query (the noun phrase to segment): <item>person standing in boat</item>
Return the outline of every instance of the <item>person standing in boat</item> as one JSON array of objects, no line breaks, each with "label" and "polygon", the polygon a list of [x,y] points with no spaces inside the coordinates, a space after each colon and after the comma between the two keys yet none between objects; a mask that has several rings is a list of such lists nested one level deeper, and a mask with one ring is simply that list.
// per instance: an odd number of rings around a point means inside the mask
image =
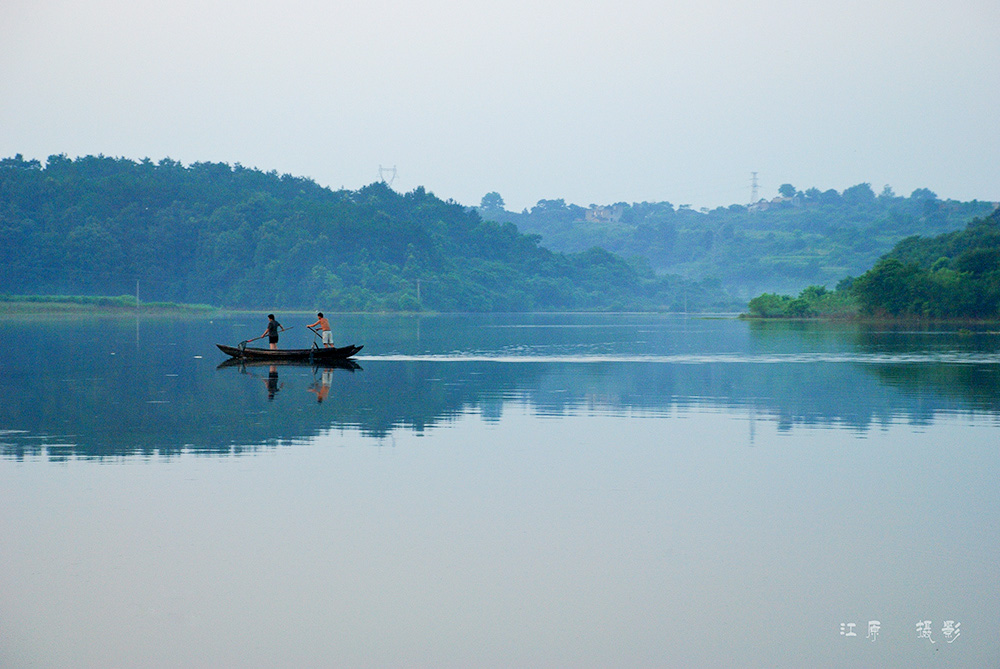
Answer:
[{"label": "person standing in boat", "polygon": [[262,337],[267,336],[268,338],[271,350],[276,350],[279,337],[278,335],[279,331],[284,331],[283,327],[275,318],[274,314],[268,314],[268,322],[266,330],[261,336]]},{"label": "person standing in boat", "polygon": [[314,323],[307,326],[309,329],[319,326],[322,334],[322,340],[324,347],[333,348],[333,340],[332,333],[328,319],[325,318],[323,312],[317,312],[318,320]]}]

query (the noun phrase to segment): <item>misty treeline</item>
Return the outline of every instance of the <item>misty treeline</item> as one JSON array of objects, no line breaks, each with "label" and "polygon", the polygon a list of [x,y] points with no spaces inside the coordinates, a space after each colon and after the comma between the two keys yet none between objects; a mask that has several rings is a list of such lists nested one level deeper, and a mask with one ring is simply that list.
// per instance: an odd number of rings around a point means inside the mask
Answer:
[{"label": "misty treeline", "polygon": [[665,202],[578,206],[560,199],[539,201],[536,206],[518,213],[505,211],[502,196],[495,192],[485,195],[478,208],[485,219],[515,223],[521,231],[542,235],[541,243],[554,250],[569,253],[596,246],[625,257],[643,256],[655,271],[698,278],[717,277],[726,289],[746,297],[763,291],[798,291],[813,284],[832,288],[846,276],[859,276],[901,239],[913,235],[933,235],[959,229],[974,217],[987,215],[996,207],[992,202],[941,200],[931,189],[919,188],[908,197],[897,196],[888,185],[877,195],[869,183],[862,183],[841,191],[810,188],[803,191],[783,183],[776,198],[743,205],[698,210]]},{"label": "misty treeline", "polygon": [[0,294],[121,295],[138,291],[141,299],[248,308],[316,308],[346,311],[517,311],[555,309],[701,309],[733,306],[715,281],[693,281],[673,276],[658,276],[642,261],[628,261],[599,248],[575,253],[554,252],[540,245],[538,236],[522,234],[510,223],[486,221],[478,213],[421,189],[400,195],[379,182],[356,191],[331,191],[308,179],[220,163],[196,163],[186,167],[173,159],[132,161],[124,158],[50,156],[44,164],[17,156],[0,160]]},{"label": "misty treeline", "polygon": [[870,316],[896,318],[969,319],[1000,319],[1000,208],[989,216],[972,220],[965,229],[930,237],[913,236],[901,240],[870,269],[857,278],[846,277],[832,292],[821,286],[809,286],[796,297],[767,293],[750,300],[749,310],[752,315],[764,317],[848,316],[859,313]]}]

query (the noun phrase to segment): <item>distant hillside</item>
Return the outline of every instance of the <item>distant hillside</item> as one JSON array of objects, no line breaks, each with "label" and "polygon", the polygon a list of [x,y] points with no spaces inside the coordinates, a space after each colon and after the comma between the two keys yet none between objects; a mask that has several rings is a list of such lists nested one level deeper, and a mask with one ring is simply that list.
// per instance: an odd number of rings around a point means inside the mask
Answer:
[{"label": "distant hillside", "polygon": [[586,309],[716,309],[734,306],[717,284],[654,275],[648,267],[598,249],[564,255],[541,247],[537,236],[521,234],[511,223],[484,221],[477,213],[419,188],[402,196],[379,183],[354,191],[331,191],[308,179],[217,163],[197,163],[187,167],[168,159],[155,162],[89,156],[75,159],[52,155],[44,165],[17,157],[0,160],[0,294],[110,295],[133,294],[138,284],[141,299],[250,308],[319,308],[335,311],[429,310],[446,311],[504,311]]},{"label": "distant hillside", "polygon": [[929,189],[917,189],[908,197],[897,197],[888,186],[878,195],[865,182],[841,191],[810,188],[803,192],[785,183],[780,197],[749,206],[735,205],[699,211],[665,202],[578,206],[559,200],[542,200],[534,207],[519,213],[505,211],[499,193],[485,195],[479,209],[485,219],[515,223],[521,231],[540,234],[545,246],[565,253],[597,246],[624,257],[643,256],[656,271],[679,274],[696,279],[717,277],[725,288],[747,297],[762,291],[797,292],[810,284],[831,287],[844,277],[863,273],[903,238],[917,234],[927,236],[957,230],[974,217],[990,215],[996,203],[941,200]]}]

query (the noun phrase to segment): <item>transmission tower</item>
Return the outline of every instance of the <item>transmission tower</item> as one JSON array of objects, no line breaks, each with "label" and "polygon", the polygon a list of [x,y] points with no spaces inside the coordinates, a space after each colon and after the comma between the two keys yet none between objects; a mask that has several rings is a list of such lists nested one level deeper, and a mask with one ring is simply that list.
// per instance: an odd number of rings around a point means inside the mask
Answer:
[{"label": "transmission tower", "polygon": [[750,203],[755,204],[758,200],[758,190],[759,186],[758,181],[758,172],[752,172],[751,185],[751,194]]},{"label": "transmission tower", "polygon": [[379,180],[391,188],[398,175],[396,166],[389,168],[384,168],[379,164]]}]

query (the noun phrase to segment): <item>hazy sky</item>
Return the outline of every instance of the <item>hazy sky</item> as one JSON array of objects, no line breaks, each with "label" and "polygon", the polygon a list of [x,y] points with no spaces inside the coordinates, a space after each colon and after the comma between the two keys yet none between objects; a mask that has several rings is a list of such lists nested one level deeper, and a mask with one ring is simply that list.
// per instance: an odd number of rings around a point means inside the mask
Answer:
[{"label": "hazy sky", "polygon": [[861,182],[891,186],[901,195],[926,186],[945,198],[1000,200],[1000,3],[996,0],[790,1],[660,0],[494,0],[221,1],[217,0],[0,0],[0,158],[20,153],[43,161],[53,153],[236,163],[309,177],[326,186],[357,188],[378,179],[379,166],[398,168],[397,190],[424,186],[440,197],[474,205],[493,189],[516,211],[549,197],[579,204],[666,200],[701,208],[749,201],[752,171],[759,172],[760,196],[774,196],[780,184],[840,190]]}]

